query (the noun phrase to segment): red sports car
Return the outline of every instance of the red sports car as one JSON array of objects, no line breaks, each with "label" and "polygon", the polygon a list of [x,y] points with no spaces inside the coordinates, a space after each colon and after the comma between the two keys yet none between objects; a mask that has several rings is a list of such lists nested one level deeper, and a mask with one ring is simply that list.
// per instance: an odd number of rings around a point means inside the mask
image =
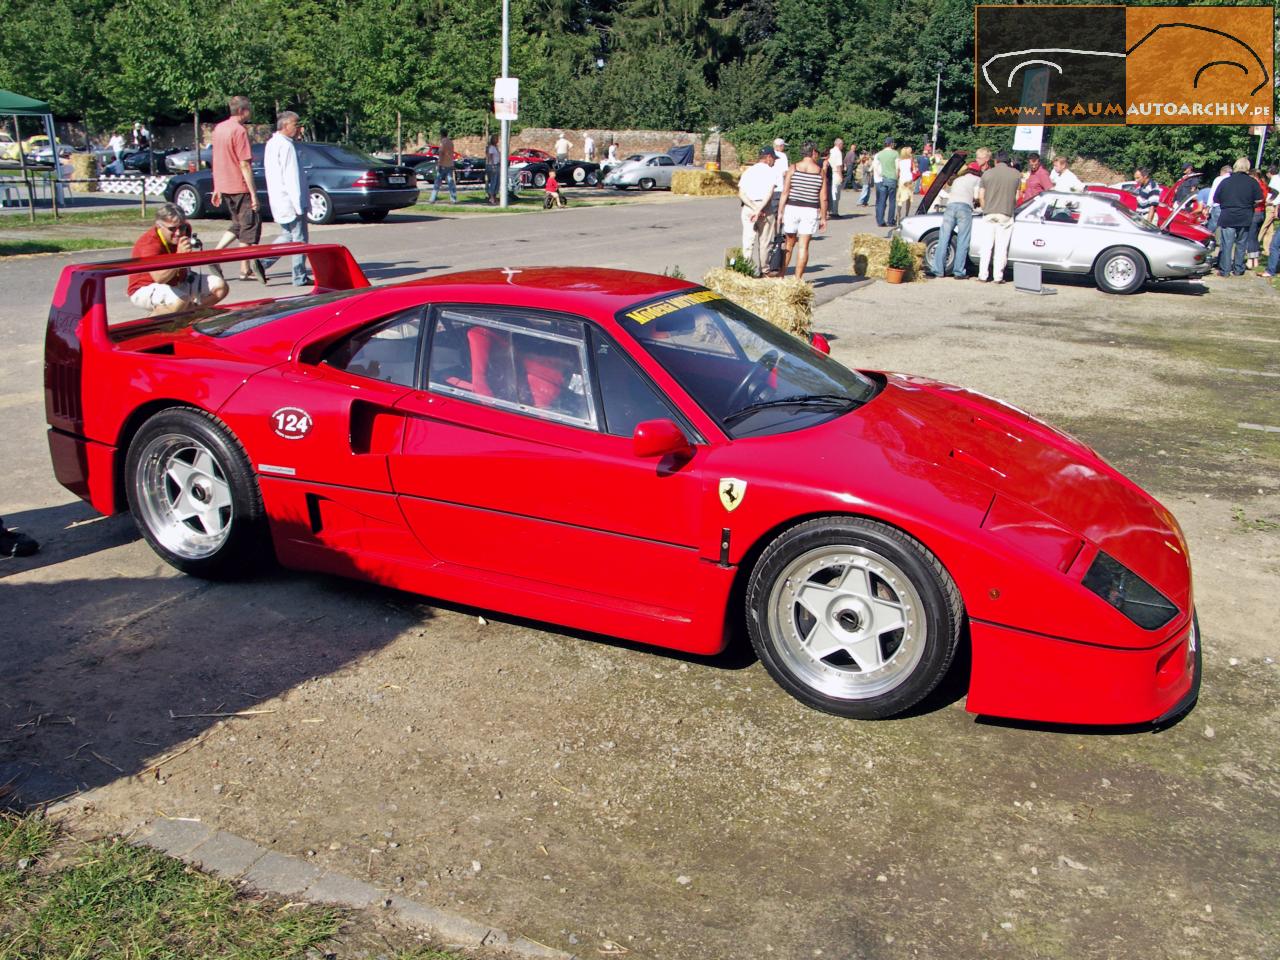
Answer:
[{"label": "red sports car", "polygon": [[514,164],[521,163],[554,162],[555,155],[536,148],[521,148],[512,151],[509,156],[509,163]]},{"label": "red sports car", "polygon": [[[1201,184],[1201,174],[1194,173],[1181,178],[1175,185],[1162,187],[1160,198],[1157,204],[1157,224],[1172,234],[1198,243],[1212,250],[1216,245],[1214,233],[1205,228],[1209,212],[1196,200],[1196,194]],[[1091,185],[1085,188],[1087,192],[1099,193],[1115,197],[1131,210],[1137,211],[1138,197],[1131,189],[1114,186]]]},{"label": "red sports car", "polygon": [[312,294],[156,318],[108,319],[106,280],[129,273],[254,256],[244,249],[66,267],[50,309],[45,368],[50,450],[58,480],[106,514],[129,510],[154,551],[179,569],[204,577],[237,576],[266,559],[673,649],[714,655],[741,629],[776,682],[808,706],[842,716],[881,719],[911,708],[940,684],[963,642],[971,648],[969,711],[1055,723],[1161,723],[1191,708],[1199,689],[1200,649],[1186,540],[1170,512],[1081,443],[996,399],[920,377],[849,369],[704,287],[664,276],[591,268],[490,269],[372,288],[344,247],[277,244],[260,255],[308,254],[318,284]]}]

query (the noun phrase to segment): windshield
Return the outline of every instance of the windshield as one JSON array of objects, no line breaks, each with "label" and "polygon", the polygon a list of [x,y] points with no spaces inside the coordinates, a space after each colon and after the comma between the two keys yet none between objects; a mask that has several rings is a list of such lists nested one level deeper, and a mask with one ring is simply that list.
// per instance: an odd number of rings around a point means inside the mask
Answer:
[{"label": "windshield", "polygon": [[618,321],[732,438],[793,431],[838,416],[868,401],[878,390],[876,382],[847,368],[803,342],[709,290],[699,289],[664,297],[618,313]]}]

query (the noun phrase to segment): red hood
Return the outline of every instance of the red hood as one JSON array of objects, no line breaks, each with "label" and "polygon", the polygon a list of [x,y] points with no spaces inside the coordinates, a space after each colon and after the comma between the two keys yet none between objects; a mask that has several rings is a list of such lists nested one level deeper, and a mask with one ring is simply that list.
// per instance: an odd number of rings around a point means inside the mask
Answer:
[{"label": "red hood", "polygon": [[1017,409],[979,393],[924,378],[890,374],[885,391],[865,408],[863,435],[872,441],[881,433],[909,455],[942,465],[987,485],[1005,497],[1028,504],[1138,573],[1185,611],[1190,601],[1189,557],[1183,533],[1169,511],[1080,442]]}]

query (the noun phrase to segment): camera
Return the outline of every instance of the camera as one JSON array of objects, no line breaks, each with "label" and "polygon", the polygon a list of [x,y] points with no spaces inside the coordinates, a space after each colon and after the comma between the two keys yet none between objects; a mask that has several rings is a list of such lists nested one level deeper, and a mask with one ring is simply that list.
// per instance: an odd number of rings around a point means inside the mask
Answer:
[{"label": "camera", "polygon": [[189,223],[183,223],[177,232],[179,237],[186,237],[189,242],[190,249],[194,251],[201,251],[204,247],[203,243],[193,231]]}]

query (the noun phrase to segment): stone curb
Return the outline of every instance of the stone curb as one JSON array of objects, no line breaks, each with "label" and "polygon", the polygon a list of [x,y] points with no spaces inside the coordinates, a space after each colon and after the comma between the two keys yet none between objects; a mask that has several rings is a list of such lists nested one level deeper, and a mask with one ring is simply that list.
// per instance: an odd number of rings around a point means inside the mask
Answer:
[{"label": "stone curb", "polygon": [[223,878],[237,880],[258,891],[309,901],[357,909],[378,908],[386,911],[408,926],[426,931],[451,946],[497,950],[509,956],[539,960],[573,960],[576,956],[521,937],[513,938],[501,930],[448,911],[415,902],[340,873],[323,870],[299,858],[269,850],[237,836],[190,819],[161,818],[140,826],[130,839]]}]

